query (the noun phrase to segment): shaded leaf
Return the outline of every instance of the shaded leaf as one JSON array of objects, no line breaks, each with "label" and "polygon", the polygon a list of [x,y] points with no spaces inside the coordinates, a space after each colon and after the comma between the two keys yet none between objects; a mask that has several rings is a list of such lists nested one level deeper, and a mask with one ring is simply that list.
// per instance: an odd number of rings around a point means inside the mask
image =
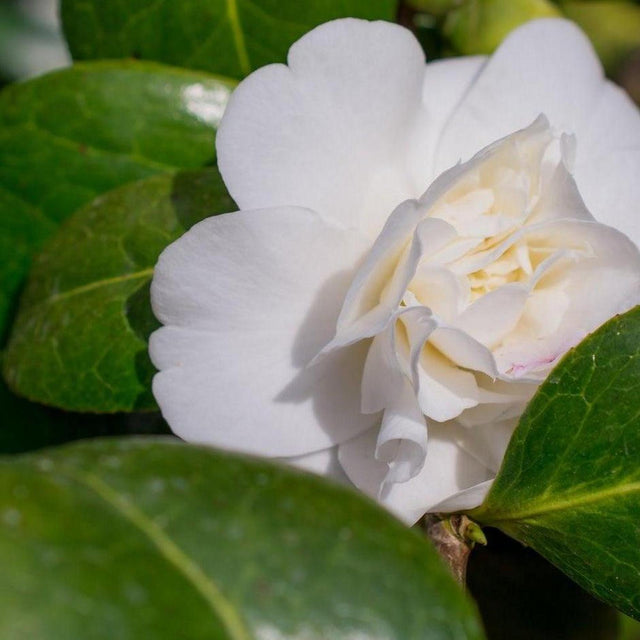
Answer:
[{"label": "shaded leaf", "polygon": [[65,218],[99,194],[128,182],[162,172],[211,164],[215,161],[214,134],[234,83],[202,73],[196,73],[155,64],[120,61],[84,64],[5,88],[0,94],[0,341],[5,331],[17,294],[28,269],[32,254]]},{"label": "shaded leaf", "polygon": [[152,0],[131,0],[125,3],[96,0],[62,0],[63,26],[73,57],[78,60],[105,58],[137,58],[157,60],[179,66],[205,70],[241,79],[252,70],[273,62],[284,62],[290,45],[313,27],[333,19],[347,17],[394,20],[396,0],[317,0],[301,3],[296,0]]},{"label": "shaded leaf", "polygon": [[615,317],[567,354],[543,384],[523,415],[506,452],[502,467],[484,504],[470,515],[479,521],[497,527],[533,548],[556,565],[587,590],[631,616],[640,617],[640,434],[640,306],[623,315]]},{"label": "shaded leaf", "polygon": [[226,455],[208,449],[157,441],[128,439],[95,441],[0,462],[0,559],[3,569],[3,588],[0,592],[0,636],[6,640],[37,638],[41,640],[96,639],[189,638],[351,640],[356,638],[458,640],[483,637],[473,608],[426,540],[359,495],[318,478],[255,460]]},{"label": "shaded leaf", "polygon": [[6,380],[14,391],[32,400],[68,410],[110,412],[155,408],[149,384],[154,372],[147,353],[147,338],[158,325],[150,308],[149,288],[154,266],[161,251],[195,222],[212,214],[235,210],[235,205],[229,196],[216,169],[154,176],[105,194],[74,215],[58,232],[35,261],[7,347],[4,371]]},{"label": "shaded leaf", "polygon": [[0,422],[0,454],[13,454],[27,452],[75,440],[110,435],[157,434],[170,434],[170,429],[158,412],[115,414],[82,414],[65,412],[31,402],[12,394],[0,378],[0,414],[3,418]]},{"label": "shaded leaf", "polygon": [[476,546],[470,556],[467,577],[468,588],[479,608],[488,640],[619,640],[620,625],[618,619],[620,614],[613,608],[597,600],[538,554],[495,529],[487,528],[485,532],[488,542],[487,546]]}]

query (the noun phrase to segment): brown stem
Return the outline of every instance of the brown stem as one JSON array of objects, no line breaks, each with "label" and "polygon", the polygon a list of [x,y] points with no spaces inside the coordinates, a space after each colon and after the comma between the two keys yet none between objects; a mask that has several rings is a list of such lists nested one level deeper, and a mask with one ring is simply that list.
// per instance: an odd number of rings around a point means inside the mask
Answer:
[{"label": "brown stem", "polygon": [[468,559],[471,551],[476,543],[486,544],[486,539],[479,526],[465,515],[455,514],[451,515],[445,514],[426,514],[421,522],[423,528],[438,552],[448,565],[456,579],[461,585],[465,586]]}]

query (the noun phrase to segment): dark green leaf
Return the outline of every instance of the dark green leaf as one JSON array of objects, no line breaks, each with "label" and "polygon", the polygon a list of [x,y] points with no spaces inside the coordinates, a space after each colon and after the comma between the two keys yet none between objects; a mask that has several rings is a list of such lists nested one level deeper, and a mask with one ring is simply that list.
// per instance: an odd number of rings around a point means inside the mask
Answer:
[{"label": "dark green leaf", "polygon": [[200,167],[215,161],[214,135],[233,83],[210,76],[155,64],[122,61],[84,64],[6,88],[0,94],[0,341],[5,330],[14,301],[30,263],[31,255],[65,218],[97,195],[127,182],[170,170]]},{"label": "dark green leaf", "polygon": [[0,592],[0,635],[4,640],[135,639],[328,640],[369,638],[379,640],[461,640],[483,637],[472,606],[426,540],[365,499],[348,490],[307,475],[259,461],[224,455],[209,449],[149,440],[106,440],[80,444],[0,462],[0,558],[3,588]]},{"label": "dark green leaf", "polygon": [[7,347],[4,371],[6,380],[14,391],[32,400],[69,410],[110,412],[155,408],[149,383],[154,371],[147,354],[147,338],[156,325],[149,303],[149,286],[154,266],[161,251],[195,222],[210,215],[236,209],[216,169],[157,176],[125,186],[99,197],[87,207],[77,212],[58,232],[35,261]]},{"label": "dark green leaf", "polygon": [[132,0],[128,2],[105,2],[101,0],[62,0],[63,27],[73,56],[77,60],[128,57],[157,60],[179,66],[205,70],[241,79],[252,70],[272,62],[284,62],[289,46],[310,29],[324,22],[341,17],[394,20],[397,0],[316,0],[309,2],[294,0]]},{"label": "dark green leaf", "polygon": [[11,454],[27,452],[79,439],[110,435],[155,434],[170,434],[168,426],[157,412],[113,414],[85,414],[65,412],[31,402],[12,394],[1,378],[0,380],[0,450],[0,454]]},{"label": "dark green leaf", "polygon": [[568,354],[550,375],[530,404],[512,438],[497,478],[485,502],[472,516],[481,522],[496,526],[535,549],[593,594],[634,617],[640,617],[640,439],[640,306],[626,314],[612,319]]}]

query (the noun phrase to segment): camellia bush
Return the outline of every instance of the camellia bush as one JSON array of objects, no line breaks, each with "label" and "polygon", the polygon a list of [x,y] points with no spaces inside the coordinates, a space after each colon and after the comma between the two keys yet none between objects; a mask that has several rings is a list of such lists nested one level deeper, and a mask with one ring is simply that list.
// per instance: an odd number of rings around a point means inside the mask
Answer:
[{"label": "camellia bush", "polygon": [[[8,640],[140,639],[321,640],[637,639],[640,602],[640,114],[631,98],[604,74],[636,45],[630,29],[624,51],[597,31],[599,20],[582,18],[581,3],[394,1],[136,0],[128,3],[62,0],[60,16],[74,65],[5,87],[0,93],[0,318],[3,334],[0,447],[0,638]],[[637,19],[637,5],[620,3],[627,19]]]}]

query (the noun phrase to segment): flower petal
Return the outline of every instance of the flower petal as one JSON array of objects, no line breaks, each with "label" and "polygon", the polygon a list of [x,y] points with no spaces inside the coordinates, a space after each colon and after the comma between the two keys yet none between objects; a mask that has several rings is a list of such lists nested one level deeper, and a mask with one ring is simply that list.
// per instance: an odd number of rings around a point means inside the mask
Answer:
[{"label": "flower petal", "polygon": [[454,110],[487,60],[487,56],[465,56],[430,62],[426,66],[423,90],[423,104],[427,117],[418,121],[423,130],[416,128],[409,151],[410,159],[408,167],[413,180],[419,187],[419,193],[424,192],[435,175],[434,168],[436,146],[443,129]]},{"label": "flower petal", "polygon": [[366,337],[372,337],[384,329],[394,317],[409,283],[414,275],[421,256],[436,252],[447,245],[455,236],[455,229],[442,220],[428,218],[419,222],[422,211],[417,201],[410,200],[403,203],[393,212],[356,275],[350,287],[338,320],[336,335],[323,351],[328,352]]},{"label": "flower petal", "polygon": [[219,167],[229,191],[241,208],[288,205],[309,207],[348,226],[359,225],[375,235],[398,202],[421,194],[410,179],[407,170],[409,144],[415,144],[415,131],[425,129],[420,120],[426,116],[422,104],[422,91],[425,68],[424,55],[417,41],[408,30],[390,23],[343,19],[321,25],[297,41],[289,50],[288,65],[270,65],[253,73],[240,84],[232,96],[217,135]]},{"label": "flower petal", "polygon": [[427,449],[427,430],[424,417],[417,402],[413,388],[407,379],[402,392],[393,405],[386,409],[377,439],[375,455],[376,459],[387,463],[389,468],[380,490],[384,491],[390,484],[406,482],[420,472],[425,461]]},{"label": "flower petal", "polygon": [[[464,490],[490,479],[494,476],[483,466],[457,446],[451,438],[446,425],[428,425],[429,439],[426,459],[422,470],[418,475],[407,482],[392,484],[381,497],[381,501],[385,506],[408,524],[413,524],[424,514],[440,503]],[[374,456],[376,444],[377,430],[374,428],[339,446],[339,459],[348,476],[356,486],[374,498],[378,496],[379,488],[387,472],[387,465],[376,460]],[[483,499],[477,495],[477,503],[469,506],[478,506]]]},{"label": "flower petal", "polygon": [[433,507],[430,511],[448,513],[446,512],[468,511],[481,505],[488,493],[493,483],[494,479],[492,478],[461,491],[451,496]]},{"label": "flower petal", "polygon": [[637,178],[640,169],[640,111],[623,90],[610,82],[606,82],[598,102],[592,109],[589,132],[579,138],[574,174],[582,195],[590,210],[599,221],[619,229],[640,246],[640,217],[634,213],[640,200],[640,182]]},{"label": "flower petal", "polygon": [[429,418],[438,422],[443,422],[459,416],[465,409],[475,407],[478,403],[478,387],[473,374],[454,365],[431,345],[427,343],[422,349],[417,369],[419,385],[418,390],[418,400],[423,413]]},{"label": "flower petal", "polygon": [[486,64],[450,119],[440,139],[436,153],[436,171],[444,170],[460,159],[469,159],[479,148],[522,127],[543,112],[557,131],[575,134],[577,141],[575,164],[573,171],[579,190],[590,212],[600,221],[618,228],[640,244],[640,219],[633,213],[640,198],[640,182],[636,178],[640,161],[640,113],[625,93],[604,78],[600,63],[587,38],[572,22],[544,19],[530,22],[512,32]]},{"label": "flower petal", "polygon": [[476,152],[490,143],[526,126],[542,113],[546,115],[552,126],[566,133],[575,133],[578,137],[578,145],[582,144],[580,135],[588,130],[591,110],[604,86],[604,80],[601,65],[587,38],[573,23],[563,20],[544,19],[532,21],[515,30],[508,36],[482,69],[449,121],[438,144],[437,167],[442,171],[459,160],[467,160]]},{"label": "flower petal", "polygon": [[295,208],[280,209],[240,212],[207,219],[190,230],[160,256],[152,286],[152,301],[155,314],[166,325],[151,336],[150,353],[159,371],[154,380],[154,394],[171,428],[184,439],[263,455],[288,456],[309,453],[346,440],[370,426],[375,418],[361,415],[359,387],[367,346],[366,342],[330,355],[314,367],[305,366],[332,334],[344,294],[365,247],[359,234],[334,228],[312,211]]},{"label": "flower petal", "polygon": [[573,220],[557,220],[531,228],[528,232],[529,241],[547,244],[551,248],[565,248],[555,251],[561,257],[541,275],[535,288],[527,300],[519,323],[504,342],[494,353],[499,369],[517,376],[523,375],[543,379],[559,357],[614,314],[623,312],[640,302],[640,251],[627,237],[617,230],[593,221]]},{"label": "flower petal", "polygon": [[363,413],[376,413],[393,404],[398,396],[402,394],[405,382],[405,376],[399,367],[399,363],[396,351],[395,336],[396,324],[391,324],[372,340],[367,356],[363,373],[361,391],[362,395],[361,408]]},{"label": "flower petal", "polygon": [[498,371],[492,354],[486,347],[462,330],[447,326],[440,326],[430,335],[430,342],[444,355],[454,363],[469,370],[481,372],[492,378],[498,377]]},{"label": "flower petal", "polygon": [[331,478],[336,481],[350,486],[351,484],[338,460],[338,445],[305,455],[279,458],[279,460],[288,465],[323,476]]},{"label": "flower petal", "polygon": [[[461,426],[455,420],[446,425],[449,430],[449,437],[462,449],[494,474],[499,470],[505,452],[519,419],[519,415],[508,419],[497,420],[490,423],[478,424],[468,427]],[[520,406],[520,413],[525,406]]]}]

